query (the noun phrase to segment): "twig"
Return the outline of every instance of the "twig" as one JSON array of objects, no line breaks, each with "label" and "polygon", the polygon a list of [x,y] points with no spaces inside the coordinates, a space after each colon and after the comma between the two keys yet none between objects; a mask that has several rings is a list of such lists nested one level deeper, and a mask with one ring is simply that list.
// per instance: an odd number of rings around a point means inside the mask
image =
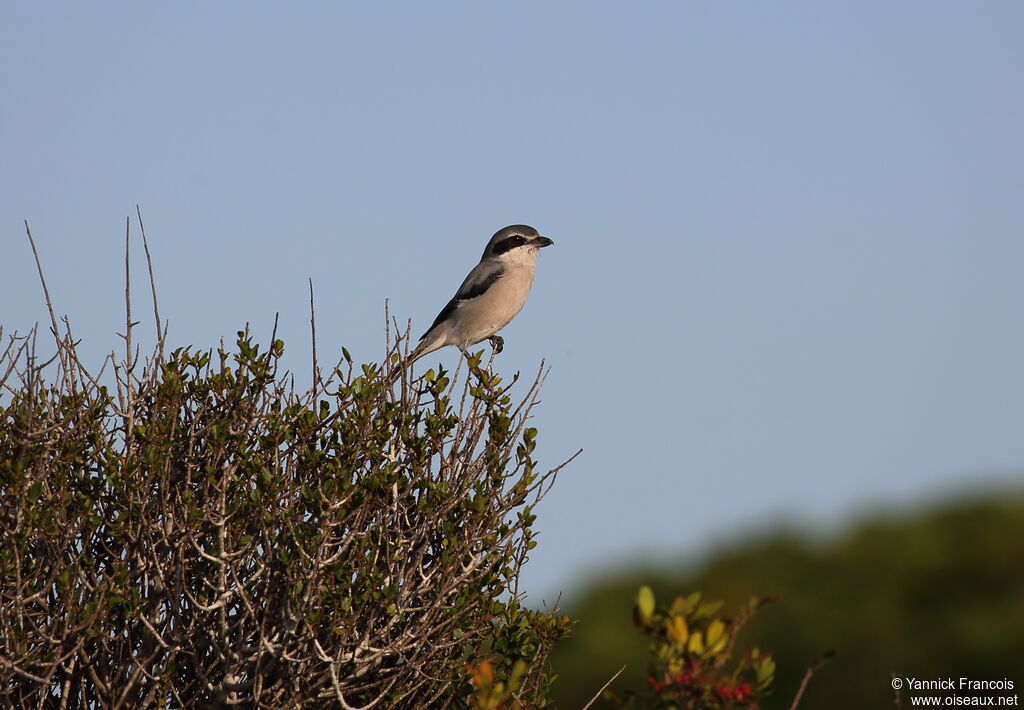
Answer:
[{"label": "twig", "polygon": [[27,221],[26,219],[24,222],[27,234],[33,253],[35,260],[51,322],[52,331],[61,361],[63,367],[66,373],[68,366],[67,361],[65,356],[59,334],[59,330],[53,308],[51,299],[42,269],[38,252]]},{"label": "twig", "polygon": [[[279,319],[279,312],[275,312],[275,318],[270,340],[270,344],[271,352],[273,352],[274,345],[277,340],[277,334]],[[280,361],[279,357],[273,360],[274,364],[274,372],[275,380],[277,377]]]},{"label": "twig", "polygon": [[[386,298],[384,303],[385,317],[385,346],[384,363],[387,363],[390,357],[392,346],[391,319],[389,308],[389,299]],[[396,327],[396,338],[397,336],[397,325]]]},{"label": "twig", "polygon": [[125,291],[126,313],[126,331],[125,335],[126,353],[125,371],[126,377],[126,406],[127,417],[125,437],[126,445],[126,453],[131,451],[134,426],[133,377],[132,342],[132,328],[134,324],[131,318],[130,263],[130,217],[126,217],[125,252]]},{"label": "twig", "polygon": [[835,651],[826,651],[824,655],[809,666],[806,671],[795,696],[790,706],[789,710],[796,710],[801,699],[813,675],[829,660],[835,655]]},{"label": "twig", "polygon": [[126,366],[130,368],[132,359],[131,346],[131,331],[132,327],[131,314],[130,270],[130,217],[126,217],[125,252],[125,291],[126,313],[126,331],[125,335],[126,345]]},{"label": "twig", "polygon": [[608,686],[617,679],[618,676],[625,670],[626,666],[624,665],[601,687],[593,697],[581,710],[586,710],[592,706],[598,699]]},{"label": "twig", "polygon": [[796,710],[810,680],[814,673],[814,667],[809,667],[806,671],[802,679],[799,687],[790,706],[790,710]]},{"label": "twig", "polygon": [[313,283],[311,278],[309,278],[310,300],[311,326],[312,350],[312,365],[313,371],[312,376],[312,380],[314,399],[314,408],[320,381],[318,363],[316,337],[315,315],[314,300]]},{"label": "twig", "polygon": [[164,336],[158,306],[157,295],[150,251],[148,245],[148,243],[139,205],[137,203],[136,207],[138,220],[139,221],[147,263],[151,288],[158,348],[160,361],[163,362],[164,348]]}]

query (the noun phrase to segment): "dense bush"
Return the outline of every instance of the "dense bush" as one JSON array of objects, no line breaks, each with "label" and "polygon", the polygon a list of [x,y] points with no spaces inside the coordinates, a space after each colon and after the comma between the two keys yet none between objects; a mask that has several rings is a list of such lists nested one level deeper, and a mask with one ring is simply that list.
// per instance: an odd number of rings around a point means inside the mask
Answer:
[{"label": "dense bush", "polygon": [[545,659],[552,643],[567,632],[566,618],[523,608],[517,578],[532,546],[533,505],[545,494],[558,469],[541,471],[533,457],[536,431],[526,426],[542,376],[513,401],[511,388],[472,357],[464,380],[440,370],[389,388],[388,373],[401,364],[396,345],[385,367],[354,366],[349,354],[309,392],[297,395],[278,368],[284,345],[274,338],[265,352],[241,331],[234,349],[157,351],[144,367],[121,361],[110,383],[81,366],[70,336],[60,337],[52,364],[39,362],[32,337],[8,337],[0,368],[0,703],[8,707],[183,707],[237,705],[252,707],[425,707],[471,702],[480,692],[476,674],[482,666],[498,678],[515,678],[514,699],[542,706],[549,681]]}]

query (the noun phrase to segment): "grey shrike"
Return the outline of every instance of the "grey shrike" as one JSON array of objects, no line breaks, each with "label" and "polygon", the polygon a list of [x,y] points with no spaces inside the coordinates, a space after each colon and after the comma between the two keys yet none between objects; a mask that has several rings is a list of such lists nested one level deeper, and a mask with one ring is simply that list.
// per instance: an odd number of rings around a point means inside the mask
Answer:
[{"label": "grey shrike", "polygon": [[403,369],[425,355],[448,345],[456,346],[465,356],[468,346],[490,339],[496,353],[503,348],[503,339],[496,334],[518,314],[524,305],[534,280],[536,262],[539,249],[553,244],[552,240],[539,234],[536,229],[525,225],[510,225],[496,232],[487,244],[480,261],[470,272],[454,296],[441,311],[404,364]]}]

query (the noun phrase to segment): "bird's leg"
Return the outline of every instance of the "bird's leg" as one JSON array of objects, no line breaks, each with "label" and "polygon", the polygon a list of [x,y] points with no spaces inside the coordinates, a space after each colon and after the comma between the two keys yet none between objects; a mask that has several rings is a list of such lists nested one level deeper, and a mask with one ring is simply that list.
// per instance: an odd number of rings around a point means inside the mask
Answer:
[{"label": "bird's leg", "polygon": [[491,335],[488,339],[491,343],[493,347],[494,354],[502,353],[504,341],[503,338],[497,335]]}]

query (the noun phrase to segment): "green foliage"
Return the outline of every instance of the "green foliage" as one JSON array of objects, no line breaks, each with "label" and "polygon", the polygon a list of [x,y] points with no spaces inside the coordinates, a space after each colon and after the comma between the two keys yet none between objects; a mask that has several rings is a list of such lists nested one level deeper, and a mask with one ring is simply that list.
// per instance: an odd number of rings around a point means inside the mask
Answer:
[{"label": "green foliage", "polygon": [[634,622],[648,638],[650,658],[646,688],[642,691],[630,691],[621,700],[615,692],[606,691],[606,698],[619,707],[670,710],[682,708],[714,710],[724,708],[758,708],[758,701],[770,692],[774,679],[775,663],[770,653],[763,653],[756,648],[747,648],[736,658],[734,651],[738,632],[765,602],[754,597],[733,617],[717,615],[721,603],[704,601],[700,592],[676,597],[669,607],[657,608],[653,590],[645,584],[638,592],[634,606]]},{"label": "green foliage", "polygon": [[[612,688],[641,687],[649,650],[629,624],[629,609],[638,586],[647,582],[660,597],[679,589],[697,588],[731,606],[742,604],[751,593],[780,600],[744,628],[742,642],[772,650],[777,666],[775,692],[760,702],[765,710],[788,709],[808,666],[830,648],[838,654],[809,684],[799,707],[847,710],[892,706],[891,673],[924,677],[1015,678],[1024,652],[1024,500],[1017,491],[991,496],[964,497],[926,511],[868,519],[841,534],[813,539],[785,530],[738,542],[701,562],[672,574],[649,569],[620,574],[590,588],[568,613],[580,619],[571,638],[557,645],[551,662],[559,677],[553,692],[559,707],[582,707],[623,663],[628,667]],[[612,706],[599,700],[594,710]]]},{"label": "green foliage", "polygon": [[427,707],[480,701],[483,661],[507,684],[495,695],[543,706],[549,680],[545,659],[553,643],[568,632],[568,619],[521,608],[518,575],[534,543],[532,508],[550,486],[557,469],[541,472],[533,455],[537,431],[524,425],[539,389],[539,377],[520,400],[475,358],[462,388],[443,368],[392,390],[388,368],[354,364],[347,350],[338,366],[306,394],[295,394],[277,370],[284,343],[274,339],[266,351],[240,331],[234,349],[199,352],[185,348],[151,358],[144,370],[120,363],[113,393],[78,364],[71,342],[61,340],[57,375],[48,383],[27,339],[12,339],[0,363],[5,394],[0,410],[0,705],[23,707],[65,701],[70,706],[186,706],[241,704],[254,707],[322,707],[333,704]]}]

